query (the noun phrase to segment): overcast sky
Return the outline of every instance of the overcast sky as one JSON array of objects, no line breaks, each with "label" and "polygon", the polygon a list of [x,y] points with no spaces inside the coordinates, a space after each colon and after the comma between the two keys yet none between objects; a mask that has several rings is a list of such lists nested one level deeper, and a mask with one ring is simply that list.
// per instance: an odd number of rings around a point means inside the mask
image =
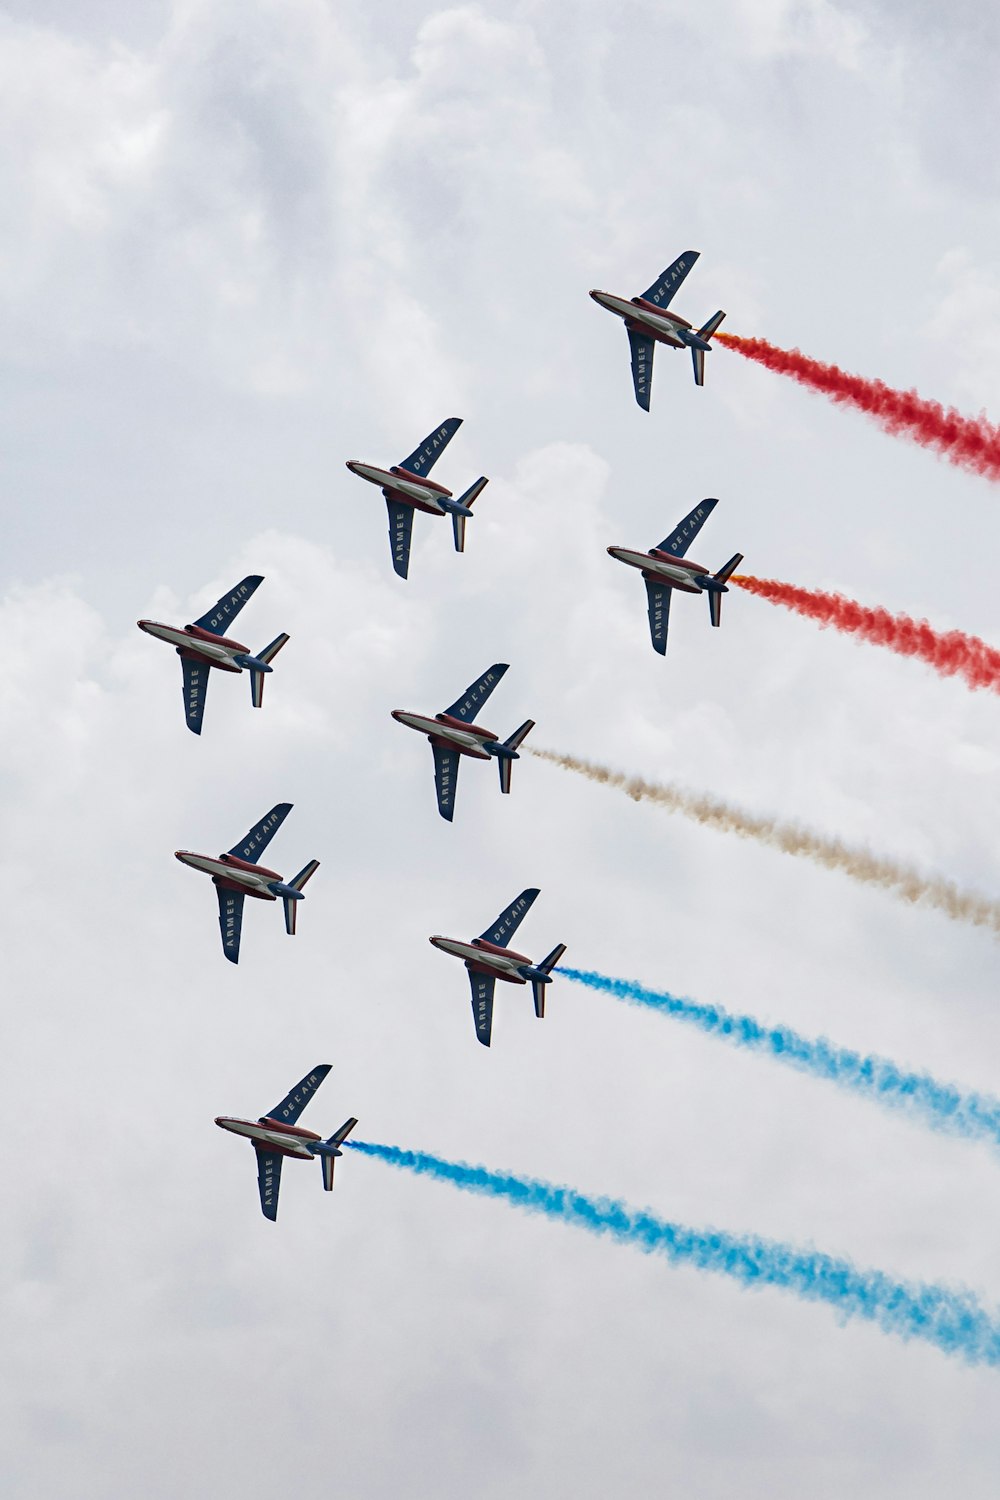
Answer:
[{"label": "overcast sky", "polygon": [[[495,660],[512,664],[483,717],[501,735],[535,717],[532,741],[781,814],[996,894],[1000,703],[733,591],[713,632],[702,600],[676,600],[666,661],[650,650],[643,587],[604,548],[653,545],[704,495],[721,498],[693,553],[714,568],[739,549],[750,571],[881,603],[1000,641],[1000,495],[990,486],[718,348],[696,390],[687,355],[658,351],[649,415],[633,403],[625,333],[586,292],[638,293],[684,248],[702,253],[675,306],[698,325],[708,316],[973,411],[1000,415],[996,17],[988,6],[780,0],[365,4],[362,0],[7,0],[0,11],[3,640],[2,713],[5,1203],[2,1255],[4,1494],[47,1500],[233,1495],[591,1499],[626,1494],[994,1500],[999,1377],[774,1291],[753,1292],[349,1155],[328,1198],[317,1167],[287,1163],[276,1226],[260,1217],[252,1149],[212,1125],[216,1113],[257,1117],[317,1062],[333,1069],[302,1122],[326,1135],[355,1113],[359,1135],[612,1194],[667,1218],[806,1243],[904,1278],[943,1280],[1000,1303],[1000,1162],[987,1146],[952,1139],[663,1019],[556,980],[540,1026],[526,991],[500,987],[490,1051],[475,1042],[465,973],[426,939],[479,933],[524,886],[542,887],[517,944],[537,959],[564,940],[568,962],[750,1013],[1000,1094],[996,939],[788,858],[706,831],[524,756],[503,799],[493,766],[463,764],[454,826],[437,817],[427,743],[389,719],[392,708],[437,712]],[[238,678],[213,677],[201,740],[185,731],[177,659],[134,626],[141,615],[184,624],[250,571],[266,575],[235,632],[254,649],[289,631],[258,714]],[[275,907],[248,902],[239,967],[223,959],[211,885],[171,857],[178,846],[216,854],[283,800],[296,804],[267,855],[285,877],[319,858],[292,942]],[[350,457],[391,465],[451,414],[465,420],[434,475],[457,492],[488,474],[459,558],[446,523],[417,516],[409,581],[392,574],[383,500],[343,467]]]}]

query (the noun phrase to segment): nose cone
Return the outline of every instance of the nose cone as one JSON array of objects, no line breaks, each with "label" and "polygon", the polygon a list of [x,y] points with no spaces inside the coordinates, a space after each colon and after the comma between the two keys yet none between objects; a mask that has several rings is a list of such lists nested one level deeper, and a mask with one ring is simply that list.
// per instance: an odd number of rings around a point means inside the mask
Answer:
[{"label": "nose cone", "polygon": [[358,474],[362,461],[351,460],[346,462],[345,466],[354,474]]},{"label": "nose cone", "polygon": [[405,722],[404,715],[406,711],[400,710],[391,710],[391,716],[396,722],[403,723]]}]

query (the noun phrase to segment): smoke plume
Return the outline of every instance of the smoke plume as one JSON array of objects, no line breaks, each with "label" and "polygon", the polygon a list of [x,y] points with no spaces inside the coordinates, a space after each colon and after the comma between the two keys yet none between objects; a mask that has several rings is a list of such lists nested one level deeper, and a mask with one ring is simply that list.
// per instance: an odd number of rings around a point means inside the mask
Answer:
[{"label": "smoke plume", "polygon": [[748,1015],[733,1015],[720,1006],[704,1004],[649,989],[633,981],[607,977],[599,973],[559,966],[555,972],[582,985],[693,1025],[703,1033],[721,1037],[735,1046],[764,1054],[799,1071],[828,1080],[849,1091],[892,1108],[898,1108],[936,1129],[968,1139],[982,1139],[1000,1147],[1000,1099],[974,1093],[963,1094],[959,1089],[923,1073],[906,1072],[888,1059],[835,1046],[824,1038],[810,1039],[783,1025],[767,1026]]},{"label": "smoke plume", "polygon": [[348,1140],[347,1147],[413,1173],[449,1183],[465,1191],[501,1199],[523,1209],[663,1256],[673,1264],[688,1265],[732,1278],[748,1289],[769,1286],[787,1290],[807,1301],[829,1303],[841,1318],[861,1318],[905,1339],[919,1338],[971,1364],[1000,1365],[1000,1321],[990,1315],[970,1292],[941,1285],[900,1282],[877,1270],[859,1270],[848,1260],[751,1235],[736,1235],[717,1229],[696,1229],[660,1218],[616,1200],[589,1197],[572,1189],[392,1146]]},{"label": "smoke plume", "polygon": [[762,579],[747,575],[734,575],[731,581],[753,595],[783,606],[819,623],[885,647],[901,655],[921,659],[943,676],[959,676],[972,688],[987,688],[1000,692],[1000,652],[979,638],[959,631],[938,632],[926,621],[918,621],[904,614],[895,615],[883,608],[865,606],[840,594],[809,590],[772,579]]},{"label": "smoke plume", "polygon": [[986,419],[985,413],[974,419],[918,395],[917,391],[898,391],[881,381],[852,374],[802,354],[799,350],[784,350],[763,339],[716,333],[714,339],[747,358],[824,394],[837,403],[853,406],[871,416],[887,433],[908,438],[940,454],[950,462],[994,481],[1000,478],[1000,430]]},{"label": "smoke plume", "polygon": [[637,802],[647,801],[714,829],[750,839],[787,854],[802,857],[828,869],[839,871],[859,882],[879,888],[907,902],[933,908],[952,918],[1000,933],[1000,902],[961,888],[945,877],[923,875],[905,863],[879,856],[795,824],[767,816],[753,815],[718,798],[692,793],[673,785],[652,783],[573,756],[538,748],[525,747],[531,754],[601,784],[617,788]]}]

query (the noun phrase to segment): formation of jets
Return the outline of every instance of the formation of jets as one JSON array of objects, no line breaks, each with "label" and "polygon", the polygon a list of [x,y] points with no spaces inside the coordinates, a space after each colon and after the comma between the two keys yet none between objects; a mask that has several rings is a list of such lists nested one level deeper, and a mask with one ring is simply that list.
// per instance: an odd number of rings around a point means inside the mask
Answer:
[{"label": "formation of jets", "polygon": [[[261,707],[264,677],[290,636],[282,633],[257,654],[225,633],[264,579],[250,574],[193,623],[180,627],[145,619],[136,622],[141,630],[174,646],[181,659],[185,718],[189,730],[201,734],[209,672],[249,673],[253,706]],[[476,720],[509,667],[495,662],[448,707],[432,715],[400,709],[392,710],[394,720],[426,736],[432,748],[438,814],[452,822],[461,758],[497,762],[501,792],[510,793],[513,762],[535,721],[528,719],[504,740]],[[408,578],[414,512],[451,517],[455,550],[464,551],[466,523],[487,481],[482,475],[458,497],[428,476],[461,424],[460,417],[443,420],[402,462],[387,469],[358,460],[348,461],[348,470],[381,489],[387,505],[392,566],[398,577]],[[297,907],[319,862],[312,859],[288,882],[258,861],[291,810],[291,803],[278,803],[233,848],[215,857],[178,849],[176,859],[210,876],[217,892],[222,949],[227,961],[238,963],[245,898],[283,902],[286,933],[295,934]],[[545,1017],[545,992],[566,949],[561,942],[538,964],[507,946],[540,892],[528,887],[479,936],[466,941],[434,934],[429,943],[463,962],[469,975],[476,1038],[485,1048],[491,1045],[496,982],[531,986],[536,1018]],[[719,310],[699,329],[667,308],[699,255],[687,250],[642,295],[628,299],[593,289],[591,298],[626,322],[636,401],[649,410],[653,355],[656,343],[691,350],[696,385],[704,384],[704,357],[724,314]],[[276,1220],[282,1159],[320,1159],[325,1189],[332,1190],[335,1161],[357,1120],[352,1117],[327,1139],[298,1125],[299,1116],[331,1069],[324,1063],[307,1074],[273,1110],[253,1121],[220,1115],[217,1125],[250,1141],[256,1153],[261,1210],[267,1219]],[[742,556],[738,553],[716,572],[686,559],[687,550],[718,502],[710,497],[700,502],[662,542],[647,551],[609,545],[610,556],[640,571],[647,589],[649,627],[654,650],[665,655],[672,592],[707,595],[712,626],[720,625],[722,596]]]}]

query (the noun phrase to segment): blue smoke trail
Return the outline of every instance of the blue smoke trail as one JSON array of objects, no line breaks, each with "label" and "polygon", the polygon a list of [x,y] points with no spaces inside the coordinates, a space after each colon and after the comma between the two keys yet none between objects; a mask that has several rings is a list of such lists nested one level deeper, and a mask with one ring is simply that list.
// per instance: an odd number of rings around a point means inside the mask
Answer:
[{"label": "blue smoke trail", "polygon": [[811,1040],[784,1026],[766,1027],[750,1016],[732,1015],[720,1006],[698,1003],[663,992],[652,991],[632,981],[605,977],[599,973],[560,967],[555,971],[564,977],[616,997],[692,1024],[707,1034],[719,1036],[737,1046],[764,1053],[796,1069],[834,1082],[842,1087],[888,1106],[904,1109],[933,1127],[970,1139],[985,1139],[1000,1146],[1000,1099],[975,1093],[966,1093],[927,1074],[904,1072],[888,1059],[834,1046],[824,1039]]},{"label": "blue smoke trail", "polygon": [[414,1173],[450,1183],[466,1191],[504,1199],[518,1207],[663,1256],[671,1261],[728,1276],[746,1287],[776,1286],[793,1292],[807,1301],[830,1303],[842,1318],[860,1317],[906,1339],[917,1337],[972,1364],[1000,1365],[1000,1320],[990,1316],[971,1293],[940,1285],[899,1282],[877,1270],[859,1270],[846,1260],[749,1235],[739,1236],[713,1229],[699,1230],[664,1220],[611,1199],[592,1199],[569,1188],[386,1145],[348,1139],[345,1146]]}]

